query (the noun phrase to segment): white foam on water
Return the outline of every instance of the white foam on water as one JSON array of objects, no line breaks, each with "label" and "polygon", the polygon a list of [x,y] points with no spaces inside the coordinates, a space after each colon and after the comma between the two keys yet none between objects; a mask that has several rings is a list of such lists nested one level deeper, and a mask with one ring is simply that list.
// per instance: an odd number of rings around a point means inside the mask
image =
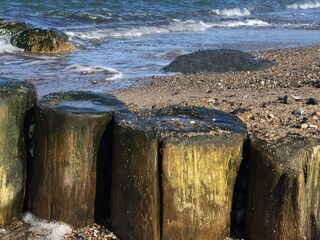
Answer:
[{"label": "white foam on water", "polygon": [[75,73],[86,74],[94,74],[99,73],[108,75],[112,75],[111,76],[106,78],[106,80],[113,80],[122,78],[123,76],[121,72],[116,70],[116,69],[110,67],[100,66],[83,65],[79,64],[74,64],[64,68],[65,71],[70,71]]},{"label": "white foam on water", "polygon": [[312,2],[308,3],[296,3],[285,6],[290,9],[311,9],[320,8],[320,2]]},{"label": "white foam on water", "polygon": [[247,26],[266,26],[270,25],[270,24],[264,21],[256,19],[248,19],[250,20],[240,21],[232,21],[226,22],[220,25],[222,25],[226,27],[230,27]]},{"label": "white foam on water", "polygon": [[265,26],[270,24],[261,20],[255,19],[229,21],[216,23],[210,22],[199,21],[191,20],[184,20],[174,19],[171,23],[167,25],[157,26],[143,26],[135,28],[124,28],[106,29],[83,31],[79,32],[73,31],[65,32],[71,39],[76,38],[82,40],[98,40],[118,38],[139,37],[145,35],[158,34],[162,33],[183,32],[191,32],[204,31],[214,27],[221,27],[244,26]]},{"label": "white foam on water", "polygon": [[99,14],[95,14],[87,12],[84,12],[83,14],[82,12],[80,16],[83,16],[87,17],[92,20],[104,20],[111,19],[111,16],[108,16]]},{"label": "white foam on water", "polygon": [[251,12],[246,8],[230,8],[226,9],[212,9],[211,12],[212,14],[220,16],[229,17],[249,16],[251,15]]},{"label": "white foam on water", "polygon": [[21,51],[22,51],[22,50],[10,44],[9,39],[9,37],[5,36],[0,36],[0,54],[11,53],[15,53]]},{"label": "white foam on water", "polygon": [[62,240],[66,234],[70,233],[73,229],[68,225],[64,223],[58,222],[50,222],[43,220],[40,219],[28,212],[29,213],[25,213],[22,219],[26,223],[30,224],[30,230],[35,233],[43,235],[47,236],[46,237],[45,239],[52,240]]}]

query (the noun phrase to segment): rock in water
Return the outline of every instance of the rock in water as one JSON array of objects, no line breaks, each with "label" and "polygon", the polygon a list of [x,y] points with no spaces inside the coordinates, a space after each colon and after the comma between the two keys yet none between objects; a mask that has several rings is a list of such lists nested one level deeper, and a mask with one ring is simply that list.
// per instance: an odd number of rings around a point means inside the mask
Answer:
[{"label": "rock in water", "polygon": [[255,57],[250,54],[241,51],[225,49],[220,49],[218,50],[207,50],[199,51],[177,57],[173,62],[161,69],[168,72],[192,73],[201,72],[201,71],[216,72],[244,71],[252,71],[264,69],[268,68],[277,64],[273,61],[268,60]]},{"label": "rock in water", "polygon": [[31,53],[35,53],[39,54],[40,53],[44,54],[59,53],[70,52],[75,50],[75,45],[68,40],[68,36],[61,31],[54,29],[47,29],[34,28],[30,29],[27,29],[16,34],[11,37],[10,43],[16,47],[24,49],[24,51]]},{"label": "rock in water", "polygon": [[121,239],[178,239],[219,240],[224,239],[229,236],[230,219],[233,191],[236,177],[242,157],[242,148],[246,133],[246,129],[243,123],[233,115],[217,110],[195,107],[172,106],[158,111],[154,110],[132,113],[122,113],[116,116],[114,128],[111,203],[111,222],[112,228]]},{"label": "rock in water", "polygon": [[24,30],[32,28],[32,26],[31,24],[27,24],[23,22],[8,20],[4,19],[0,19],[0,35],[11,35],[16,34]]},{"label": "rock in water", "polygon": [[251,139],[251,156],[249,198],[249,208],[247,225],[248,239],[257,239],[261,240],[278,239],[307,239],[314,240],[319,239],[320,233],[320,210],[319,206],[320,198],[320,140],[311,138],[303,138],[299,136],[287,136],[274,143],[270,143],[253,137]]},{"label": "rock in water", "polygon": [[10,222],[14,219],[19,217],[22,213],[25,190],[26,162],[25,136],[24,130],[25,118],[28,111],[34,106],[36,99],[36,91],[33,85],[20,82],[0,81],[0,226],[11,223]]},{"label": "rock in water", "polygon": [[38,101],[35,110],[35,154],[30,189],[30,206],[31,212],[43,219],[62,221],[76,227],[82,227],[94,222],[95,212],[102,209],[100,199],[97,195],[96,188],[100,190],[105,200],[104,205],[108,205],[108,193],[104,186],[100,186],[101,178],[107,183],[108,179],[106,172],[101,176],[97,171],[110,171],[107,161],[109,160],[107,154],[111,154],[111,146],[105,143],[111,138],[109,129],[114,113],[126,108],[124,104],[113,96],[96,94],[89,92],[64,92],[49,94]]}]

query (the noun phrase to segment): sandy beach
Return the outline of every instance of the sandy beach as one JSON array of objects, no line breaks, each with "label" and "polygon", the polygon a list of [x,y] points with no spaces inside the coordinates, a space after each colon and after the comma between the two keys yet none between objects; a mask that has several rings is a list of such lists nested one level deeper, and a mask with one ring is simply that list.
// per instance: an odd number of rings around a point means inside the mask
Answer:
[{"label": "sandy beach", "polygon": [[[268,59],[277,61],[278,65],[269,69],[251,72],[208,73],[208,72],[184,75],[178,74],[170,76],[157,76],[135,80],[135,87],[110,92],[126,103],[131,110],[137,110],[151,108],[161,108],[168,105],[178,104],[202,106],[218,109],[233,113],[240,117],[247,125],[250,133],[255,134],[260,138],[271,141],[275,140],[289,133],[296,133],[306,136],[320,137],[320,109],[319,105],[320,95],[320,46],[308,47],[258,52],[253,52],[254,55]],[[46,237],[45,233],[41,234],[34,233],[25,223],[19,222],[13,224],[0,233],[0,238],[9,239],[37,239]],[[95,224],[82,229],[74,231],[64,239],[88,239],[92,237],[96,239],[115,239],[115,236]],[[99,229],[103,229],[103,234],[100,235]]]},{"label": "sandy beach", "polygon": [[305,136],[320,137],[320,109],[319,105],[320,95],[320,46],[253,52],[253,55],[276,61],[278,65],[268,69],[250,72],[238,72],[216,73],[206,72],[186,75],[178,74],[170,76],[157,76],[141,79],[136,79],[137,86],[111,92],[126,103],[133,110],[149,108],[160,108],[168,105],[177,104],[203,106],[222,110],[236,114],[247,124],[250,133],[257,134],[261,139],[274,140],[289,133],[298,133]]}]

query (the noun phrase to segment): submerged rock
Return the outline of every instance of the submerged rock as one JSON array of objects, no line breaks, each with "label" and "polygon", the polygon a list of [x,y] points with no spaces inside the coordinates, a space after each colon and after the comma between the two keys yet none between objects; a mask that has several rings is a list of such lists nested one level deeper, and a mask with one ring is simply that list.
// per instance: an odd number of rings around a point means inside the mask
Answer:
[{"label": "submerged rock", "polygon": [[11,44],[19,48],[21,48],[30,53],[57,53],[70,52],[76,49],[75,48],[74,44],[69,41],[67,35],[61,31],[54,29],[47,29],[34,28],[30,29],[26,29],[14,35],[10,40]]},{"label": "submerged rock", "polygon": [[168,72],[194,73],[203,71],[218,72],[243,71],[252,71],[264,69],[268,68],[277,64],[273,61],[268,60],[255,57],[250,54],[241,51],[225,49],[219,49],[217,50],[207,50],[199,51],[177,57],[173,62],[161,69]]},{"label": "submerged rock", "polygon": [[31,24],[27,24],[23,22],[16,21],[3,19],[0,19],[0,35],[13,35],[18,33],[24,30],[29,29],[33,27]]}]

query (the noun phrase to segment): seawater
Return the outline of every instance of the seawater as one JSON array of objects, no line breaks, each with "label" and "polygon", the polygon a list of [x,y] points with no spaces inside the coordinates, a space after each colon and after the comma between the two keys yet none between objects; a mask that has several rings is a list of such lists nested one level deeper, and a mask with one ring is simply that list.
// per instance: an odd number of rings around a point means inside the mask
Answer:
[{"label": "seawater", "polygon": [[175,1],[171,0],[122,0],[107,1],[95,0],[61,0],[25,1],[5,0],[0,3],[0,18],[23,21],[44,28],[57,28],[65,32],[78,48],[75,52],[69,54],[53,55],[33,55],[27,54],[9,44],[9,36],[0,36],[0,77],[19,80],[27,80],[36,85],[40,95],[56,91],[79,90],[89,90],[103,92],[113,88],[130,86],[129,79],[162,74],[159,70],[179,55],[199,50],[225,48],[236,49],[246,51],[284,48],[320,44],[320,1],[304,0],[218,0],[214,1],[204,0]]}]

